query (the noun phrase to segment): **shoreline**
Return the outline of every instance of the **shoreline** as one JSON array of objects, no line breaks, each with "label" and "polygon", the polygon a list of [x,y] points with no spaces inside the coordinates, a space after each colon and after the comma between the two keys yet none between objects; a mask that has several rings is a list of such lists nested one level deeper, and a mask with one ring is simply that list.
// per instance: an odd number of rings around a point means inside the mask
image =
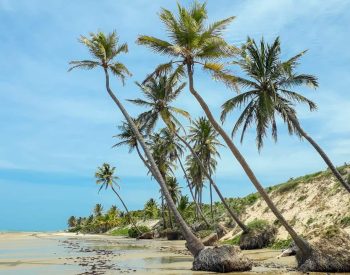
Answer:
[{"label": "shoreline", "polygon": [[[116,272],[130,273],[183,274],[210,274],[206,272],[195,272],[191,271],[193,257],[186,252],[185,241],[170,241],[161,239],[145,240],[140,240],[104,234],[79,234],[59,231],[61,232],[24,232],[0,233],[0,272],[10,271],[16,274],[26,274],[27,269],[36,274],[45,274],[49,268],[51,274],[96,274],[97,270],[103,274],[112,274]],[[302,274],[295,271],[295,257],[275,258],[281,251],[269,249],[242,251],[245,255],[254,261],[254,266],[252,272],[244,272],[244,274],[255,274],[259,273],[270,274]]]}]

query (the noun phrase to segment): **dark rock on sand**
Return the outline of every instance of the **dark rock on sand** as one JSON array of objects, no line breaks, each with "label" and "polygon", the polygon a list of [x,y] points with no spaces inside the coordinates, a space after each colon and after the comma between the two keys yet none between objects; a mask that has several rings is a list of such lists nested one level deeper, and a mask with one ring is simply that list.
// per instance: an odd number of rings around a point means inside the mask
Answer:
[{"label": "dark rock on sand", "polygon": [[195,256],[193,264],[193,270],[197,271],[201,270],[204,271],[223,272],[244,271],[248,271],[252,269],[252,262],[246,257],[242,254],[239,248],[234,246],[225,245],[223,246],[211,248],[207,247],[202,250]]},{"label": "dark rock on sand", "polygon": [[139,236],[138,239],[154,239],[154,232],[146,232],[142,234],[141,234],[140,238]]}]

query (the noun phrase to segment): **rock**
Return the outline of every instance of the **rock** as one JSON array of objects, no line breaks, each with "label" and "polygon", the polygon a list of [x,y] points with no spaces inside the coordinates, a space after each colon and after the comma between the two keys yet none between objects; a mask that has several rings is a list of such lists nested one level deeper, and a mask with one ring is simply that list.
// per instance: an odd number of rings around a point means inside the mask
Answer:
[{"label": "rock", "polygon": [[227,234],[228,234],[229,230],[227,228],[220,224],[219,223],[216,229],[216,232],[218,236],[218,239],[220,239]]},{"label": "rock", "polygon": [[154,233],[152,232],[144,232],[146,233],[142,233],[141,236],[138,237],[138,239],[154,239]]},{"label": "rock", "polygon": [[223,246],[211,248],[207,247],[202,250],[195,256],[193,264],[193,270],[197,271],[201,270],[204,271],[223,272],[244,271],[248,271],[252,269],[252,262],[246,257],[242,254],[239,248],[234,246],[225,245]]},{"label": "rock", "polygon": [[259,249],[267,246],[275,240],[276,236],[277,230],[275,227],[269,226],[268,227],[262,230],[252,229],[247,233],[242,233],[239,244],[240,248],[244,250],[257,249]]},{"label": "rock", "polygon": [[203,244],[206,246],[212,246],[217,242],[219,238],[218,239],[218,235],[217,233],[213,233],[203,239],[202,240]]},{"label": "rock", "polygon": [[300,257],[297,252],[297,258],[299,265],[299,270],[305,272],[309,271],[322,272],[350,272],[350,238],[348,234],[341,230],[333,227],[334,228],[326,228],[325,231],[320,234],[319,238],[311,242],[312,252],[310,257],[302,263]]}]

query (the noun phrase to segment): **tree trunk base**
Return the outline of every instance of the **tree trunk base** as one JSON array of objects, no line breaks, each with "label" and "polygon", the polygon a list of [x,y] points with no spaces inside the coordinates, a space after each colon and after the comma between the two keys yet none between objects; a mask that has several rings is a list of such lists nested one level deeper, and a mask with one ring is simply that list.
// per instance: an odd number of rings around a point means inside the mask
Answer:
[{"label": "tree trunk base", "polygon": [[270,226],[263,230],[254,230],[256,229],[251,230],[247,233],[242,233],[239,244],[240,248],[243,250],[260,249],[266,247],[270,244],[275,240],[277,231],[275,227],[270,227]]},{"label": "tree trunk base", "polygon": [[211,248],[207,247],[202,250],[195,256],[193,264],[193,270],[198,271],[209,271],[225,273],[225,272],[244,271],[248,271],[252,269],[252,262],[246,257],[242,254],[239,248],[234,246],[225,245],[223,246]]},{"label": "tree trunk base", "polygon": [[299,265],[299,269],[304,272],[312,271],[319,272],[350,272],[350,239],[348,234],[345,234],[340,231],[330,231],[326,229],[328,234],[335,234],[330,237],[322,236],[316,241],[311,243],[312,251],[310,256],[304,261],[301,260],[297,252],[297,258]]}]

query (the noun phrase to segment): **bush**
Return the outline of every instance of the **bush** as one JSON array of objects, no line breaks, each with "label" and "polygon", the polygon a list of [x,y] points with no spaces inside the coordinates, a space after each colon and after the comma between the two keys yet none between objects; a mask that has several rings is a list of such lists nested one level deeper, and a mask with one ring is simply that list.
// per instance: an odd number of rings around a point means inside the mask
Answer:
[{"label": "bush", "polygon": [[299,182],[294,180],[290,181],[280,186],[277,191],[279,193],[284,193],[294,189],[298,186]]},{"label": "bush", "polygon": [[254,229],[258,230],[262,230],[266,229],[269,225],[269,224],[266,220],[254,219],[254,220],[250,222],[247,224],[248,228],[254,230]]},{"label": "bush", "polygon": [[[128,236],[132,238],[136,238],[140,236],[140,234],[138,230],[136,228],[133,227],[128,230]],[[138,226],[138,229],[139,229],[141,233],[150,232],[151,230],[146,226]]]},{"label": "bush", "polygon": [[235,245],[239,245],[240,240],[241,236],[242,235],[236,235],[233,239],[227,240],[220,242],[223,244]]},{"label": "bush", "polygon": [[340,222],[342,226],[346,226],[344,227],[349,226],[350,226],[350,216],[345,216],[347,217],[342,218]]}]

